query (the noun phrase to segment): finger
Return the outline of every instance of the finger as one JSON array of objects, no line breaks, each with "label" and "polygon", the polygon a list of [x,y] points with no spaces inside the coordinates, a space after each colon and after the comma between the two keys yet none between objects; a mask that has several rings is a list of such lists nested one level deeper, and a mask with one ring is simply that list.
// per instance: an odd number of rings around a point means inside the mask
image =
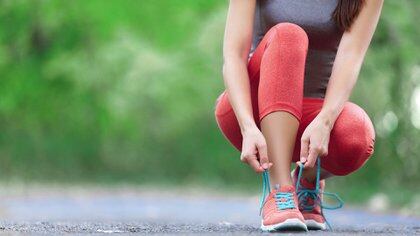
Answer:
[{"label": "finger", "polygon": [[319,153],[319,151],[317,149],[313,148],[312,147],[309,151],[309,155],[308,156],[307,161],[304,166],[306,168],[313,168],[314,166]]},{"label": "finger", "polygon": [[309,140],[305,138],[304,137],[301,141],[300,159],[301,164],[302,163],[305,163],[307,161],[309,148]]},{"label": "finger", "polygon": [[248,155],[246,154],[245,153],[243,150],[240,156],[240,161],[247,164],[248,161],[247,158]]},{"label": "finger", "polygon": [[256,156],[254,156],[247,158],[248,161],[247,162],[251,167],[252,168],[253,168],[255,172],[260,173],[264,171],[264,170],[261,166]]},{"label": "finger", "polygon": [[240,158],[241,161],[247,164],[248,164],[248,159],[251,158],[258,158],[256,157],[257,151],[255,150],[256,151],[250,150],[242,150]]},{"label": "finger", "polygon": [[318,156],[327,156],[328,154],[328,148],[323,148],[321,151],[320,155]]},{"label": "finger", "polygon": [[260,157],[260,164],[263,169],[268,169],[269,167],[269,163],[267,151],[267,147],[265,143],[257,145],[259,157]]}]

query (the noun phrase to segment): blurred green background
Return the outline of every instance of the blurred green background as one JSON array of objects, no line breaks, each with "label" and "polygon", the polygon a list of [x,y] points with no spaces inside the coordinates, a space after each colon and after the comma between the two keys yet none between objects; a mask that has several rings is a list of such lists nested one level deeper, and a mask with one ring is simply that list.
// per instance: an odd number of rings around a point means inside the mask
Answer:
[{"label": "blurred green background", "polygon": [[[222,60],[221,47],[228,0],[75,0],[69,1],[51,0],[0,0],[0,175],[3,181],[78,183],[128,183],[154,185],[199,185],[211,188],[234,189],[257,192],[259,188],[260,178],[239,161],[239,153],[230,146],[220,133],[215,122],[213,112],[215,100],[223,88],[221,73]],[[346,201],[357,203],[364,201],[377,192],[387,194],[397,206],[407,204],[420,194],[420,141],[420,28],[416,18],[420,9],[420,0],[403,0],[399,1],[386,1],[381,19],[352,98],[357,103],[366,110],[374,122],[377,133],[375,152],[369,163],[354,175],[330,181],[329,190],[338,191]]]}]

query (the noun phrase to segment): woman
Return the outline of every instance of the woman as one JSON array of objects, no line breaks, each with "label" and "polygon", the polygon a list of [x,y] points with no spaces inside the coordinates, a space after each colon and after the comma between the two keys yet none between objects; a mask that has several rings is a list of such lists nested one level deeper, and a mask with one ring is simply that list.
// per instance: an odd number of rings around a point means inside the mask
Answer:
[{"label": "woman", "polygon": [[[325,186],[324,179],[333,176],[342,176],[350,174],[360,168],[373,153],[375,134],[372,123],[364,110],[357,105],[348,101],[379,19],[383,0],[230,0],[224,40],[224,60],[223,73],[226,90],[218,99],[215,113],[218,124],[225,137],[241,152],[241,161],[247,163],[258,173],[271,173],[265,179],[271,192],[262,199],[262,229],[268,231],[295,228],[304,230],[311,229],[326,229],[326,223],[322,213],[321,195]],[[290,175],[290,164],[297,161],[299,170]],[[317,167],[320,163],[320,180],[317,180]]]}]

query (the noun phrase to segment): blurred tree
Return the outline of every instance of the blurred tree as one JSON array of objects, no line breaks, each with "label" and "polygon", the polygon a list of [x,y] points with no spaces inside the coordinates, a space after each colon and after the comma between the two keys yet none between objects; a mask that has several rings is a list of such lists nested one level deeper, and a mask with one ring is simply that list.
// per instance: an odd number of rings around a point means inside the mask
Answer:
[{"label": "blurred tree", "polygon": [[[213,115],[215,99],[223,89],[221,74],[221,50],[227,1],[217,0],[154,1],[150,0],[30,1],[19,0],[15,1],[0,1],[0,125],[0,158],[1,174],[4,179],[19,178],[26,180],[69,181],[130,181],[144,183],[162,182],[238,185],[255,187],[259,180],[249,169],[238,161],[238,154],[224,139],[217,128]],[[420,109],[418,105],[419,88],[420,62],[419,29],[415,18],[420,9],[420,2],[413,0],[397,1],[386,1],[383,14],[352,99],[366,109],[374,121],[377,133],[375,154],[366,167],[354,175],[333,182],[333,187],[350,186],[374,187],[372,192],[381,188],[387,191],[403,186],[409,190],[418,188],[420,159],[416,156],[419,151]],[[360,189],[350,188],[351,193],[360,193]]]}]

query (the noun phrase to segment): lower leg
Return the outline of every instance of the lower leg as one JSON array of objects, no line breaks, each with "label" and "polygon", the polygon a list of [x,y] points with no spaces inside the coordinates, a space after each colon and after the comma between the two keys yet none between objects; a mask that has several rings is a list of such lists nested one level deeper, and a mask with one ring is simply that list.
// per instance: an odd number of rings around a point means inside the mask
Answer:
[{"label": "lower leg", "polygon": [[260,71],[260,79],[258,87],[258,106],[261,130],[265,137],[268,151],[268,159],[274,164],[270,171],[271,184],[288,185],[292,185],[290,173],[290,167],[297,133],[301,116],[303,93],[304,72],[308,43],[308,39],[304,30],[296,25],[288,23],[282,23],[273,27],[264,37],[268,40],[261,58]]},{"label": "lower leg", "polygon": [[294,116],[287,112],[280,111],[278,112],[274,112],[264,117],[261,123],[261,128],[266,140],[270,162],[274,164],[270,171],[271,184],[275,185],[278,184],[281,186],[288,185],[292,185],[292,182],[290,172],[290,168],[296,136],[299,124],[298,120]]}]

